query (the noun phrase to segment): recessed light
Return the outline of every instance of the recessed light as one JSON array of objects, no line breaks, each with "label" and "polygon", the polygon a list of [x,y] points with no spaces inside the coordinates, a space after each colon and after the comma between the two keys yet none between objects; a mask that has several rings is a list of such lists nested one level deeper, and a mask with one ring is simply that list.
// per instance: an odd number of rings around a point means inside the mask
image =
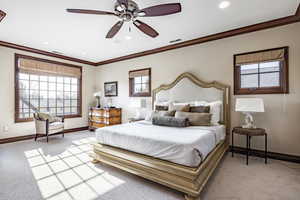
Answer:
[{"label": "recessed light", "polygon": [[228,1],[222,1],[219,5],[220,10],[221,9],[224,9],[230,6],[231,3]]},{"label": "recessed light", "polygon": [[82,52],[82,55],[86,55],[87,53],[86,52]]},{"label": "recessed light", "polygon": [[43,42],[43,44],[48,45],[50,43],[46,41],[47,42]]}]

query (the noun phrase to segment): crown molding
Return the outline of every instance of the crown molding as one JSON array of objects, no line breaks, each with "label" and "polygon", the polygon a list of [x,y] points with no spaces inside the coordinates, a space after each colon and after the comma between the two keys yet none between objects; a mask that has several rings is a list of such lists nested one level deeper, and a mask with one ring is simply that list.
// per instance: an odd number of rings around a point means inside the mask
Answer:
[{"label": "crown molding", "polygon": [[9,48],[16,49],[28,52],[44,55],[51,57],[60,58],[58,59],[68,60],[70,61],[93,66],[97,66],[96,63],[80,59],[66,56],[61,55],[46,51],[33,48],[16,44],[3,41],[0,41],[0,46],[8,47]]},{"label": "crown molding", "polygon": [[4,11],[0,10],[0,22],[5,18],[6,14]]}]

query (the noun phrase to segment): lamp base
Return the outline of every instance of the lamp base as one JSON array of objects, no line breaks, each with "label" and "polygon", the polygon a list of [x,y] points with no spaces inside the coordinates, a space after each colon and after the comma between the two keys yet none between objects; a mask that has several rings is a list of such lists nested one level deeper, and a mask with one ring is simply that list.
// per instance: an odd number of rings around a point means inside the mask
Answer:
[{"label": "lamp base", "polygon": [[245,114],[244,125],[243,124],[242,128],[255,129],[256,127],[254,124],[253,115],[252,117],[251,113],[247,112],[243,113]]}]

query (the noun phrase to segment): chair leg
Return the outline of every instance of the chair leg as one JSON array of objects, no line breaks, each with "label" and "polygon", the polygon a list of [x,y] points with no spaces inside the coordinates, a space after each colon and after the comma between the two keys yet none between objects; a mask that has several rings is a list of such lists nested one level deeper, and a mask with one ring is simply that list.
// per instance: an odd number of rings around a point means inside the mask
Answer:
[{"label": "chair leg", "polygon": [[37,133],[35,136],[35,142],[37,139]]}]

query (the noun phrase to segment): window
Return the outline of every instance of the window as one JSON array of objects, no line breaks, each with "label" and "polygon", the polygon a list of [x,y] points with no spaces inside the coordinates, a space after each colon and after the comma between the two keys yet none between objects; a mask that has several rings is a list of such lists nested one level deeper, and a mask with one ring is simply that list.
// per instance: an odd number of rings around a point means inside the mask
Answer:
[{"label": "window", "polygon": [[58,116],[65,116],[66,118],[75,117],[81,117],[81,75],[82,71],[81,67],[37,58],[16,54],[15,58],[16,60],[16,82],[15,122],[21,122],[32,121],[34,112],[48,112],[51,114]]},{"label": "window", "polygon": [[235,65],[234,70],[234,92],[236,95],[241,94],[263,94],[284,93],[288,93],[288,47],[279,48],[266,50],[235,55],[234,58]]},{"label": "window", "polygon": [[144,97],[151,96],[151,69],[149,68],[145,69],[130,71],[129,74],[129,92],[131,97]]}]

